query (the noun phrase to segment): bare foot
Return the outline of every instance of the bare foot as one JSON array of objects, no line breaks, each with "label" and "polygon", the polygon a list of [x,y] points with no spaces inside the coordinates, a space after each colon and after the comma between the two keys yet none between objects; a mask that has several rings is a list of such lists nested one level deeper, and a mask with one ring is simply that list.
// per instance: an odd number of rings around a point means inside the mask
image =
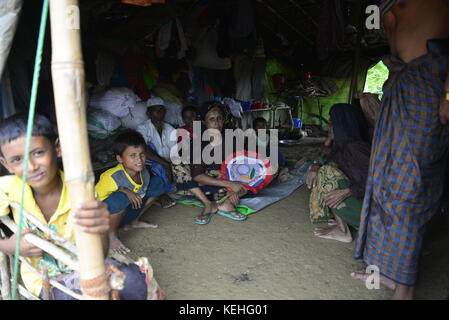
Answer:
[{"label": "bare foot", "polygon": [[279,173],[279,174],[277,178],[279,183],[282,183],[287,181],[289,176],[289,172],[288,168],[282,168]]},{"label": "bare foot", "polygon": [[[393,290],[397,289],[396,288],[396,283],[392,280],[382,275],[380,275],[379,279],[380,283],[389,288]],[[352,273],[351,272],[351,277],[355,278],[353,279],[358,279],[364,281],[366,281],[367,278],[373,274],[367,273],[363,270],[360,270]]]},{"label": "bare foot", "polygon": [[109,235],[109,254],[111,254],[116,253],[125,255],[130,252],[130,249],[128,248],[118,239],[117,234],[110,232]]},{"label": "bare foot", "polygon": [[315,236],[326,239],[335,240],[346,243],[350,243],[352,241],[352,237],[349,229],[346,229],[346,232],[343,231],[336,225],[329,228],[315,228],[314,233]]},{"label": "bare foot", "polygon": [[218,207],[217,209],[220,210],[230,212],[230,214],[234,217],[238,219],[241,219],[245,217],[246,216],[236,211],[235,207],[227,200],[219,206]]},{"label": "bare foot", "polygon": [[139,229],[154,228],[158,228],[158,225],[156,224],[149,223],[142,221],[136,220],[138,221],[134,221],[129,224],[124,226],[122,230],[127,231],[133,229]]}]

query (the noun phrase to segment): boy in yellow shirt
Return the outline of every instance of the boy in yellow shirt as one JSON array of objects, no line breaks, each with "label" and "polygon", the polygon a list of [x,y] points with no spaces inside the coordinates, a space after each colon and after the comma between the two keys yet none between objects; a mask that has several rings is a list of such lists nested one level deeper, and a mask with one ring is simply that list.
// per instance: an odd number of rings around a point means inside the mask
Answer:
[{"label": "boy in yellow shirt", "polygon": [[146,144],[141,134],[133,130],[126,130],[117,136],[114,143],[114,153],[119,164],[101,174],[99,181],[95,187],[97,193],[100,201],[104,201],[108,206],[111,216],[111,227],[109,235],[111,252],[116,252],[124,254],[128,253],[129,249],[117,238],[118,228],[123,226],[125,230],[136,228],[157,228],[157,224],[151,224],[140,220],[141,216],[152,203],[156,200],[158,196],[164,194],[164,182],[160,177],[156,176],[151,177],[145,166],[146,158]]},{"label": "boy in yellow shirt", "polygon": [[[36,115],[31,138],[27,177],[24,199],[24,209],[50,228],[57,232],[68,241],[74,242],[74,224],[79,225],[85,232],[100,234],[105,257],[108,251],[109,245],[108,235],[110,222],[110,214],[105,204],[99,201],[88,201],[79,208],[72,210],[64,179],[64,173],[58,169],[57,160],[61,155],[58,138],[49,120],[40,115]],[[20,115],[15,115],[3,121],[0,125],[0,162],[12,175],[0,177],[0,216],[8,215],[12,211],[15,223],[19,224],[19,210],[9,208],[12,202],[20,202],[22,187],[22,173],[24,162],[27,125],[27,117]],[[49,276],[58,281],[77,293],[81,293],[78,273],[28,242],[22,237],[20,244],[20,255],[27,258],[34,268],[41,270],[44,266],[48,268]],[[112,259],[107,259],[107,262],[119,268],[126,276],[124,289],[119,292],[122,299],[147,299],[147,286],[145,282],[145,276],[135,264],[123,265]],[[21,267],[21,277],[27,289],[37,296],[42,296],[42,282],[40,277],[24,264]],[[9,254],[14,254],[16,247],[16,234],[7,239],[0,241],[0,251]],[[56,300],[69,300],[73,298],[56,288],[52,288]],[[26,220],[23,235],[34,231],[34,226]]]}]

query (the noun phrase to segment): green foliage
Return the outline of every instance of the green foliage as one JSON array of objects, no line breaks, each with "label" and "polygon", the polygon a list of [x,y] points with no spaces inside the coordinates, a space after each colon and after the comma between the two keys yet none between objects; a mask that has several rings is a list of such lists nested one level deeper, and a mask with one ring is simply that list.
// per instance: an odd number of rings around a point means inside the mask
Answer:
[{"label": "green foliage", "polygon": [[378,94],[380,98],[383,93],[383,83],[387,80],[389,73],[388,68],[384,65],[382,61],[381,61],[368,71],[365,85],[364,92],[368,92]]}]

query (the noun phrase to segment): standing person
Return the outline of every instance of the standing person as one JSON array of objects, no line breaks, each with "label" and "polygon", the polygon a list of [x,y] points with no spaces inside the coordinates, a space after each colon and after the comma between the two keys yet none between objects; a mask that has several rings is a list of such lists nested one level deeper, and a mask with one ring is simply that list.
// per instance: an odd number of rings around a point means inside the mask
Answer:
[{"label": "standing person", "polygon": [[[355,254],[355,259],[363,259],[364,264],[378,267],[381,275],[380,281],[394,290],[393,299],[413,299],[423,236],[427,224],[437,211],[441,201],[444,183],[444,174],[447,167],[449,147],[449,126],[444,126],[449,120],[449,81],[448,77],[449,63],[449,2],[445,0],[387,0],[382,2],[381,9],[383,24],[391,51],[390,55],[383,59],[390,71],[389,80],[385,83],[381,109],[376,123],[367,184]],[[364,280],[369,276],[363,270],[351,274],[355,278]]]},{"label": "standing person", "polygon": [[111,216],[111,225],[109,234],[110,244],[110,253],[116,252],[125,254],[131,251],[118,239],[118,229],[123,226],[125,230],[137,228],[157,228],[158,225],[145,222],[140,220],[141,215],[154,203],[158,196],[164,194],[164,184],[161,178],[157,176],[150,177],[149,173],[145,166],[146,158],[146,145],[142,136],[137,132],[133,130],[126,130],[119,134],[116,138],[114,142],[113,150],[119,163],[114,167],[109,169],[102,173],[98,182],[95,187],[99,200],[105,202],[108,206]]},{"label": "standing person", "polygon": [[[148,146],[148,164],[152,167],[152,172],[163,179],[165,184],[165,191],[169,192],[173,190],[172,168],[170,158],[170,152],[172,148],[176,146],[176,140],[171,139],[172,133],[176,130],[169,124],[164,121],[166,111],[164,101],[160,98],[155,97],[148,100],[147,105],[148,106],[147,113],[148,120],[143,124],[138,126],[137,130],[144,138]],[[177,203],[165,194],[159,197],[159,200],[163,208],[169,208]]]}]

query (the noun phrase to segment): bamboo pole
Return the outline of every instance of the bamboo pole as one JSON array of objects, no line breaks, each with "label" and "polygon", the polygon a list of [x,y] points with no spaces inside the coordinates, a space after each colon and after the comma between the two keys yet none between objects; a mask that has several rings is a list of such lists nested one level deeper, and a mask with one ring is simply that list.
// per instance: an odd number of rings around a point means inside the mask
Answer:
[{"label": "bamboo pole", "polygon": [[289,0],[290,3],[295,6],[306,16],[311,20],[315,27],[319,26],[318,25],[317,23],[313,18],[313,17],[308,14],[302,7],[301,5],[294,0]]},{"label": "bamboo pole", "polygon": [[[52,73],[57,119],[65,173],[65,178],[71,202],[71,207],[75,208],[85,201],[94,200],[94,176],[90,159],[87,134],[84,68],[81,49],[79,9],[78,0],[50,0],[51,37],[52,41]],[[105,271],[103,251],[100,235],[84,233],[79,227],[74,226],[80,266],[80,283],[84,296],[99,299],[108,299],[108,286]]]},{"label": "bamboo pole", "polygon": [[11,300],[11,290],[9,272],[8,268],[7,255],[2,252],[0,252],[0,276],[1,290],[1,294],[2,300]]},{"label": "bamboo pole", "polygon": [[[78,300],[84,300],[86,299],[82,296],[69,289],[57,281],[52,279],[49,279],[49,283],[54,287],[71,296]],[[21,257],[19,257],[19,259],[26,267],[32,271],[38,276],[42,278],[42,274],[29,263],[25,258]]]},{"label": "bamboo pole", "polygon": [[272,7],[264,1],[262,0],[256,0],[260,3],[268,10],[280,20],[285,24],[290,27],[290,29],[294,31],[296,33],[302,38],[310,45],[313,45],[313,41],[311,40],[294,26],[289,22]]},{"label": "bamboo pole", "polygon": [[[1,292],[2,300],[11,300],[11,293],[10,272],[8,266],[8,257],[5,253],[1,252],[0,253],[0,280],[1,288],[0,286]],[[6,239],[5,235],[1,229],[0,230],[0,239]]]}]

